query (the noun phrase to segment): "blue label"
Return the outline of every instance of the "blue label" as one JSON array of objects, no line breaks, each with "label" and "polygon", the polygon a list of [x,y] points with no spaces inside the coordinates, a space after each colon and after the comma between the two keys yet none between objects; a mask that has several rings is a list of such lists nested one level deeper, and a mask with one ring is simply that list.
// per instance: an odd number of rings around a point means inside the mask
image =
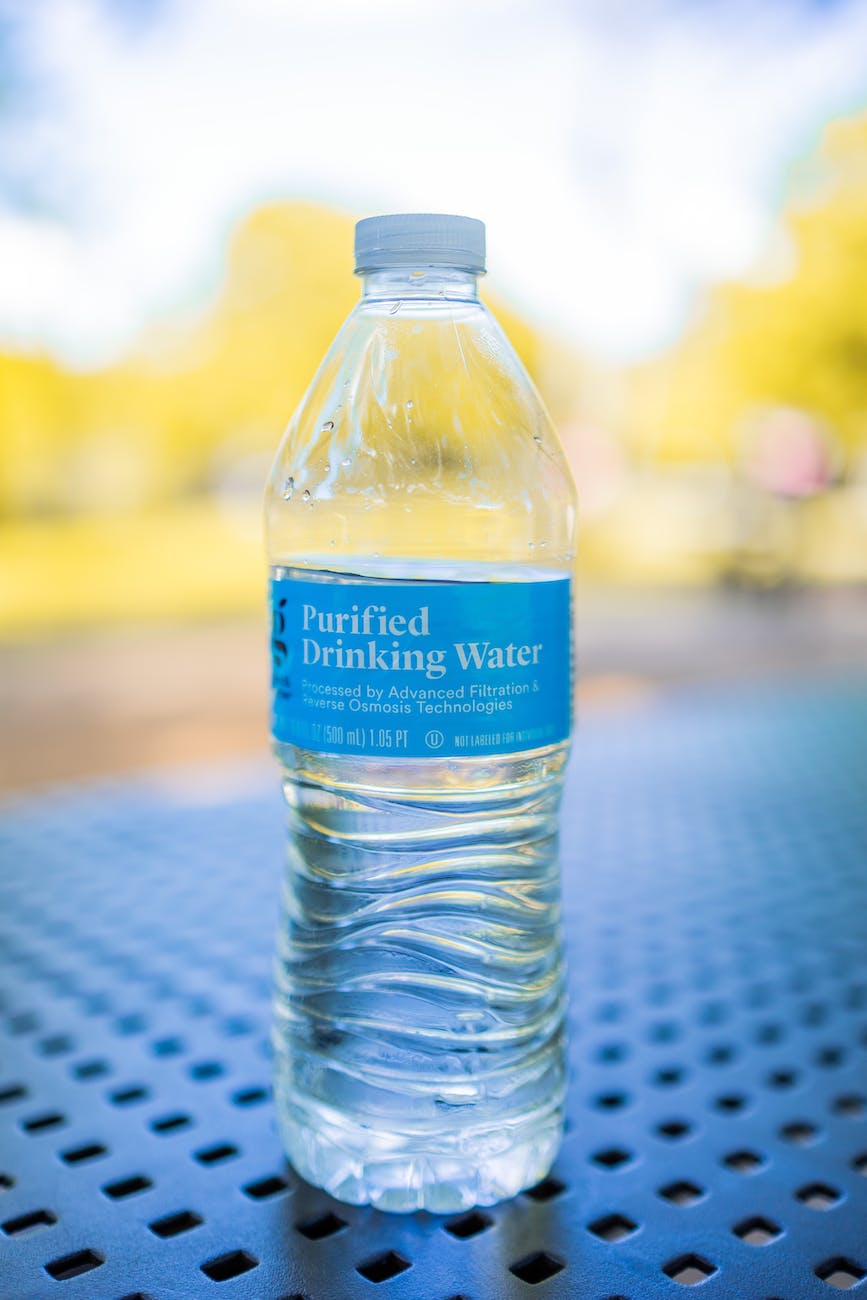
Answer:
[{"label": "blue label", "polygon": [[319,752],[385,757],[481,756],[535,749],[562,741],[569,736],[571,716],[570,663],[570,580],[566,578],[521,582],[396,582],[343,576],[339,580],[286,577],[271,580],[274,739]]}]

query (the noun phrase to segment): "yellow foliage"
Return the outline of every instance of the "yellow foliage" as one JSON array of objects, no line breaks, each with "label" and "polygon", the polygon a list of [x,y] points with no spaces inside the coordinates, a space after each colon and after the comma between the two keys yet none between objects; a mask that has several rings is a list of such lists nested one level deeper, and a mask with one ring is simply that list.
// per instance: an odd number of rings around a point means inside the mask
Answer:
[{"label": "yellow foliage", "polygon": [[751,281],[724,286],[709,297],[701,317],[681,345],[663,359],[635,370],[630,430],[636,446],[647,458],[700,459],[734,455],[741,421],[754,407],[797,406],[828,424],[848,456],[867,445],[867,114],[828,127],[818,156],[804,173],[803,192],[787,211],[775,251],[785,264],[785,275],[762,268]]},{"label": "yellow foliage", "polygon": [[[278,202],[258,209],[239,225],[228,245],[224,278],[214,296],[194,317],[162,323],[119,363],[87,372],[73,371],[47,355],[0,354],[0,511],[7,521],[0,536],[0,626],[22,629],[103,619],[214,612],[258,608],[263,568],[255,526],[256,494],[286,422],[360,291],[351,274],[352,216],[311,204]],[[829,127],[816,154],[798,173],[799,195],[783,215],[772,261],[750,280],[713,290],[682,341],[662,357],[626,372],[589,366],[484,292],[560,423],[568,420],[577,464],[607,442],[624,445],[623,476],[606,509],[585,527],[580,563],[591,576],[695,581],[725,567],[727,508],[714,504],[717,534],[707,542],[708,495],[676,479],[680,466],[736,464],[743,426],[758,408],[796,406],[831,433],[850,468],[867,449],[867,114]],[[864,508],[853,476],[853,491],[800,512],[804,575],[852,580],[865,570],[864,538],[847,523]],[[246,533],[237,533],[231,510],[251,510]]]}]

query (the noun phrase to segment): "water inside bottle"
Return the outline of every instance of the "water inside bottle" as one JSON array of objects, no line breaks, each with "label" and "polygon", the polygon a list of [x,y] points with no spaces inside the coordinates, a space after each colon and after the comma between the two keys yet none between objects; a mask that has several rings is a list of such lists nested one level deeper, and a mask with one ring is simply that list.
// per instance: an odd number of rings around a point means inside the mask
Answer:
[{"label": "water inside bottle", "polygon": [[[561,743],[532,751],[474,757],[376,758],[321,753],[278,744],[289,829],[277,963],[275,1032],[277,1109],[286,1148],[298,1172],[342,1200],[396,1210],[453,1211],[510,1196],[546,1174],[561,1139],[565,1082],[563,1042],[564,991],[557,854],[557,816],[568,745]],[[423,596],[426,583],[493,580],[493,566],[439,562],[410,565],[381,561],[365,565],[364,582],[411,572],[404,580]],[[496,579],[536,581],[566,576],[554,570],[500,565]],[[352,582],[360,575],[305,568],[303,576]],[[400,715],[383,714],[383,728],[400,726]],[[302,571],[278,567],[273,576],[283,578]]]}]

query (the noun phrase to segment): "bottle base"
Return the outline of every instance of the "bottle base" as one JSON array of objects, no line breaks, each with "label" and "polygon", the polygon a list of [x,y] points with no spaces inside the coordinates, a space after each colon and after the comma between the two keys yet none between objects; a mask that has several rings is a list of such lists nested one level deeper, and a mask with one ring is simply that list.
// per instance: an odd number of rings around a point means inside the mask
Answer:
[{"label": "bottle base", "polygon": [[339,1200],[356,1205],[369,1204],[381,1210],[404,1213],[419,1210],[446,1214],[492,1204],[511,1197],[542,1179],[549,1171],[562,1141],[563,1115],[559,1105],[538,1109],[507,1121],[492,1122],[490,1128],[448,1125],[434,1134],[397,1135],[392,1131],[379,1131],[371,1125],[307,1099],[278,1095],[277,1106],[281,1136],[289,1159],[300,1176]]}]

